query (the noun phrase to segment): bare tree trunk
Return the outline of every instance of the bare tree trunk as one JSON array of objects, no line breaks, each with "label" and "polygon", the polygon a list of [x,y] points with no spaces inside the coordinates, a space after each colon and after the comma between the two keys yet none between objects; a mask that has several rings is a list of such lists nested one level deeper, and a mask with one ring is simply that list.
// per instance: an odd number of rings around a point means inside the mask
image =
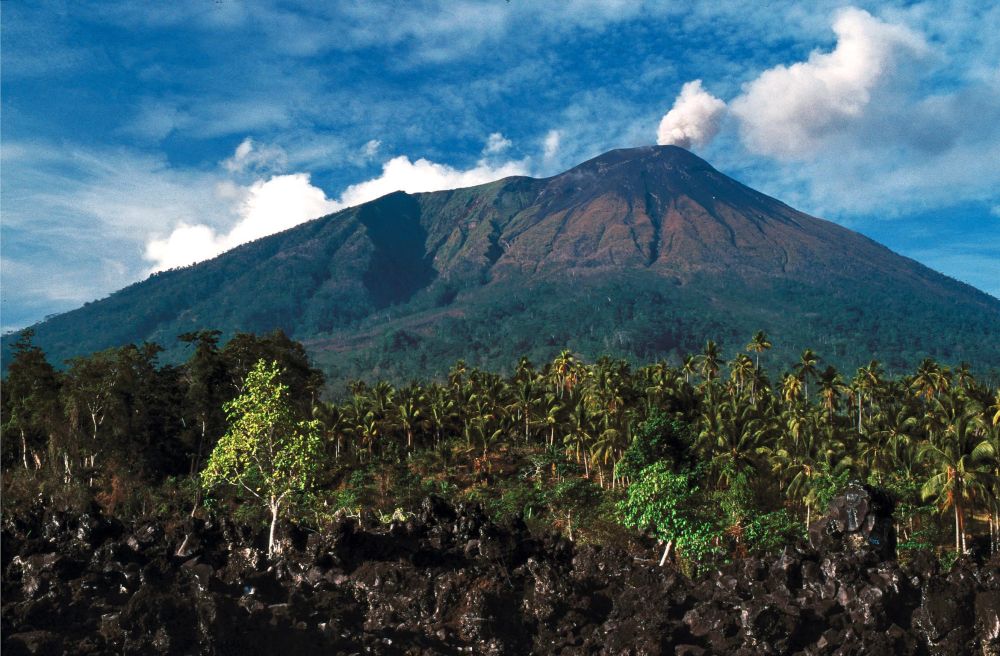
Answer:
[{"label": "bare tree trunk", "polygon": [[962,552],[961,545],[960,522],[960,513],[958,503],[954,503],[955,531],[955,542],[956,552],[960,554]]},{"label": "bare tree trunk", "polygon": [[26,437],[25,432],[23,428],[21,428],[20,431],[22,446],[23,464],[25,469],[28,470],[29,469],[28,458],[28,449],[26,441]]},{"label": "bare tree trunk", "polygon": [[659,567],[663,567],[668,558],[673,546],[673,540],[668,540],[665,549],[659,562]]},{"label": "bare tree trunk", "polygon": [[805,525],[807,532],[808,530],[810,525],[811,519],[811,507],[807,502],[806,507],[807,510],[806,515],[806,525]]},{"label": "bare tree trunk", "polygon": [[280,506],[280,499],[278,500],[272,500],[270,505],[272,516],[270,527],[268,543],[268,559],[272,558],[274,554],[274,542],[278,518],[278,514]]}]

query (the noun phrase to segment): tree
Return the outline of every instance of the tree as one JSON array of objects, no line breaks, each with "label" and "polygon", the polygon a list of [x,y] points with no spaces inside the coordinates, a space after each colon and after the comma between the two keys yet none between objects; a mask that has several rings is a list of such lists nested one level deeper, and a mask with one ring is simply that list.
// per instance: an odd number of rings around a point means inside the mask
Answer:
[{"label": "tree", "polygon": [[703,511],[704,501],[695,482],[695,475],[688,472],[677,473],[672,471],[668,463],[660,461],[651,465],[642,471],[637,481],[628,487],[626,498],[619,502],[618,509],[623,525],[640,530],[651,530],[660,541],[666,545],[660,561],[661,567],[666,561],[675,545],[679,552],[694,561],[700,560],[714,551],[713,542],[719,532]]},{"label": "tree", "polygon": [[54,368],[49,364],[42,349],[32,344],[33,330],[27,329],[22,331],[14,345],[7,378],[3,387],[4,416],[2,424],[4,436],[16,433],[20,440],[19,448],[23,467],[29,469],[29,460],[40,462],[38,452],[44,449],[49,435],[61,416],[58,399],[60,383]]},{"label": "tree", "polygon": [[279,382],[280,371],[276,360],[268,364],[261,359],[249,372],[243,385],[243,393],[224,405],[229,423],[229,430],[220,440],[211,454],[202,475],[202,482],[206,490],[222,482],[236,486],[266,504],[271,516],[267,555],[273,556],[275,531],[279,514],[288,498],[296,492],[307,492],[312,486],[319,469],[322,446],[320,421],[297,420],[287,386]]},{"label": "tree", "polygon": [[992,464],[996,454],[990,441],[978,431],[980,420],[974,409],[967,408],[950,394],[945,394],[936,399],[935,412],[945,427],[939,435],[921,446],[919,453],[921,459],[929,464],[929,476],[922,486],[921,495],[925,500],[933,498],[943,512],[950,507],[954,512],[956,552],[961,553],[965,551],[965,509],[977,498],[988,497],[993,468]]},{"label": "tree", "polygon": [[192,443],[191,468],[192,474],[200,471],[208,434],[217,435],[224,424],[221,408],[226,398],[226,369],[218,344],[221,332],[213,329],[182,334],[178,336],[179,340],[194,347],[194,352],[183,367],[183,381],[185,385],[184,412],[186,416],[191,418],[194,429],[196,445]]},{"label": "tree", "polygon": [[818,377],[818,371],[817,366],[820,359],[811,349],[805,349],[800,357],[800,361],[794,365],[796,376],[803,384],[804,395],[808,399],[809,395],[808,390],[808,381],[811,377],[814,379]]},{"label": "tree", "polygon": [[717,377],[721,364],[721,357],[716,343],[712,340],[708,340],[701,355],[699,357],[701,374],[706,381],[712,381]]},{"label": "tree", "polygon": [[760,353],[771,348],[772,344],[764,331],[758,331],[753,337],[750,343],[746,345],[746,350],[756,353],[755,368],[759,370],[760,366],[759,365]]}]

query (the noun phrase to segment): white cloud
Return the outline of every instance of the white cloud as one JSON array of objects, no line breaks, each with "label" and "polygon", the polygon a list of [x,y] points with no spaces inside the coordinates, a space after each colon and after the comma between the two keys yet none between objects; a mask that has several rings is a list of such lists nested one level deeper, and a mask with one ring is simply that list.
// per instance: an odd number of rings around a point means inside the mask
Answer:
[{"label": "white cloud", "polygon": [[149,240],[145,250],[145,258],[154,263],[149,273],[184,266],[211,258],[239,245],[295,226],[306,221],[338,210],[342,206],[327,198],[322,190],[312,185],[308,173],[273,176],[267,180],[258,180],[245,190],[244,196],[238,206],[238,221],[226,234],[220,234],[214,229],[203,224],[192,225],[182,222],[166,238]]},{"label": "white cloud", "polygon": [[506,138],[499,132],[490,133],[483,151],[483,155],[495,155],[504,152],[512,146],[512,142]]},{"label": "white cloud", "polygon": [[361,150],[363,158],[366,160],[371,160],[376,156],[382,144],[380,140],[376,139],[372,139],[365,143]]},{"label": "white cloud", "polygon": [[222,165],[228,172],[236,174],[251,171],[266,171],[270,170],[277,171],[283,170],[287,164],[287,154],[279,147],[271,145],[261,147],[256,145],[251,138],[247,137],[239,144],[231,157],[223,161]]},{"label": "white cloud", "polygon": [[[312,219],[378,198],[394,191],[413,193],[472,186],[505,177],[527,173],[524,162],[510,162],[496,167],[481,161],[473,168],[462,170],[421,158],[412,162],[404,155],[385,161],[381,176],[348,187],[337,200],[328,199],[323,190],[313,185],[306,173],[273,176],[266,180],[259,180],[244,189],[230,184],[218,184],[217,194],[229,198],[238,198],[235,224],[225,233],[201,223],[180,222],[167,237],[149,239],[145,249],[145,258],[152,263],[149,273],[188,265],[214,257],[241,244],[285,230]],[[240,146],[232,159],[242,161],[252,154],[253,148],[248,138]]]},{"label": "white cloud", "polygon": [[726,103],[703,89],[701,79],[685,83],[672,108],[662,118],[657,131],[657,143],[661,145],[675,145],[687,148],[704,145],[711,141],[717,133],[726,110]]},{"label": "white cloud", "polygon": [[145,251],[145,259],[155,262],[149,273],[186,266],[192,263],[209,259],[221,252],[220,240],[213,229],[203,224],[191,225],[181,222],[168,237],[161,239],[152,239],[147,245]]},{"label": "white cloud", "polygon": [[553,160],[559,152],[561,139],[561,130],[553,129],[548,132],[544,138],[543,143],[543,158],[547,161]]},{"label": "white cloud", "polygon": [[364,182],[349,186],[340,197],[339,202],[343,207],[353,206],[382,196],[395,191],[404,191],[408,193],[426,192],[472,186],[515,175],[525,175],[527,171],[525,162],[519,161],[506,163],[496,167],[481,161],[471,169],[461,170],[421,158],[411,162],[407,156],[398,156],[384,163],[382,174],[378,177]]},{"label": "white cloud", "polygon": [[837,37],[836,47],[829,53],[814,51],[805,62],[771,68],[744,86],[742,94],[731,102],[732,113],[740,120],[741,136],[748,148],[757,153],[779,157],[794,158],[815,152],[821,145],[824,137],[844,130],[851,124],[862,120],[876,90],[889,84],[898,73],[902,61],[923,55],[928,49],[922,37],[904,26],[883,22],[856,7],[838,11],[832,27]]}]

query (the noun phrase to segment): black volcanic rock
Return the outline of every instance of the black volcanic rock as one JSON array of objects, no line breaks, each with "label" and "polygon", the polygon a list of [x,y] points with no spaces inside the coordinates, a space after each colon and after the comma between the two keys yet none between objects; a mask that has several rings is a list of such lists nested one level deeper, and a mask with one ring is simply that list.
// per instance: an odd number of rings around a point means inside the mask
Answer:
[{"label": "black volcanic rock", "polygon": [[[557,535],[531,536],[520,523],[507,528],[490,523],[475,504],[454,508],[430,499],[418,518],[365,528],[355,518],[343,517],[328,529],[304,538],[286,530],[280,557],[272,563],[255,556],[263,536],[246,535],[230,526],[193,522],[167,528],[144,524],[121,531],[97,516],[87,522],[106,527],[96,548],[69,531],[34,540],[48,522],[77,523],[73,517],[51,516],[31,527],[4,519],[3,544],[15,550],[3,572],[1,624],[3,654],[273,654],[277,653],[486,654],[853,654],[997,654],[1000,650],[1000,561],[961,560],[945,575],[932,560],[918,559],[905,568],[871,550],[818,552],[804,545],[791,546],[774,558],[748,558],[694,580],[616,549],[574,545]],[[196,538],[198,555],[175,557],[178,543]]]},{"label": "black volcanic rock", "polygon": [[35,340],[56,364],[68,357],[130,342],[157,341],[167,347],[167,359],[183,357],[176,335],[201,328],[262,333],[278,328],[304,343],[328,375],[371,376],[371,367],[354,364],[354,357],[366,353],[382,374],[402,379],[414,376],[419,358],[441,370],[460,357],[499,367],[524,354],[547,359],[566,346],[590,358],[606,353],[652,359],[699,348],[708,338],[740,347],[756,330],[766,330],[780,354],[790,359],[804,348],[828,344],[827,362],[852,367],[876,356],[892,368],[915,365],[922,357],[971,361],[978,369],[1000,366],[1000,301],[939,274],[837,224],[811,217],[729,178],[686,150],[669,145],[611,151],[549,179],[514,177],[466,189],[414,194],[398,192],[236,248],[208,262],[155,275],[103,299],[37,325]]}]

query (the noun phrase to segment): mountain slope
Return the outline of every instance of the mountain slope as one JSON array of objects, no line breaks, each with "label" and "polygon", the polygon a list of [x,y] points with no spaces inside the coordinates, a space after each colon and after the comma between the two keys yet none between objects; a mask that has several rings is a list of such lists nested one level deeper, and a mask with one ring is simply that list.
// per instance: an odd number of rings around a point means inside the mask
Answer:
[{"label": "mountain slope", "polygon": [[36,340],[56,360],[131,341],[159,341],[177,358],[176,334],[202,328],[262,332],[279,328],[307,344],[317,361],[338,381],[354,375],[438,373],[459,357],[477,364],[507,365],[523,352],[542,359],[567,346],[591,358],[603,353],[645,358],[675,356],[713,338],[736,350],[758,329],[767,329],[785,361],[807,345],[843,367],[877,356],[893,367],[909,366],[927,355],[946,360],[968,359],[979,368],[1000,367],[1000,301],[931,270],[841,226],[802,213],[728,178],[694,155],[675,146],[614,150],[549,179],[513,177],[472,188],[412,195],[399,192],[240,247],[210,261],[161,274],[36,326]]}]

